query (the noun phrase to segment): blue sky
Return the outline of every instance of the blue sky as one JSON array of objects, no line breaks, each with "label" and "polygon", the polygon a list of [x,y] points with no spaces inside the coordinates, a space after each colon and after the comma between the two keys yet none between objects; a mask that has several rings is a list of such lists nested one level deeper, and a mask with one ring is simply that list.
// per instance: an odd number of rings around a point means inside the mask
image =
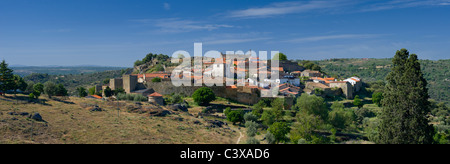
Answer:
[{"label": "blue sky", "polygon": [[144,57],[148,53],[161,53],[169,55],[178,50],[185,50],[193,54],[194,42],[203,42],[203,51],[215,50],[223,52],[240,50],[277,51],[285,53],[289,59],[302,59],[313,60],[335,58],[384,58],[393,57],[397,49],[406,48],[412,53],[418,54],[420,59],[449,59],[450,45],[450,0],[364,0],[356,1],[344,0],[314,1],[308,0],[294,1],[248,0],[194,0],[190,1],[182,0],[165,1],[151,0],[0,0],[0,58],[5,60],[11,65],[31,65],[35,66],[48,65],[75,65],[132,66],[133,62]]}]

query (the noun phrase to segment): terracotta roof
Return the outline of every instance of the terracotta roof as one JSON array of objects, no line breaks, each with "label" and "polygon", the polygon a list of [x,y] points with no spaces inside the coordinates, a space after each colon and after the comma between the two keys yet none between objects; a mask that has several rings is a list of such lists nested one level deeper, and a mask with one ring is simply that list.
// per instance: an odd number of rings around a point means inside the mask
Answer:
[{"label": "terracotta roof", "polygon": [[315,80],[320,80],[325,82],[326,83],[331,83],[335,82],[335,80],[334,82],[335,78],[327,78],[315,77],[311,77],[313,78],[309,78]]},{"label": "terracotta roof", "polygon": [[147,96],[150,97],[164,97],[162,95],[156,92],[153,93]]},{"label": "terracotta roof", "polygon": [[354,78],[350,78],[353,80],[357,82],[361,81],[359,80]]},{"label": "terracotta roof", "polygon": [[238,87],[235,85],[230,85],[232,86],[228,86],[225,88],[229,88],[236,89]]},{"label": "terracotta roof", "polygon": [[283,67],[272,67],[271,69],[272,71],[276,70],[280,71],[284,71]]},{"label": "terracotta roof", "polygon": [[330,83],[347,83],[347,81],[329,81],[331,82],[327,82]]},{"label": "terracotta roof", "polygon": [[102,99],[102,97],[97,95],[93,95],[91,96],[98,99]]}]

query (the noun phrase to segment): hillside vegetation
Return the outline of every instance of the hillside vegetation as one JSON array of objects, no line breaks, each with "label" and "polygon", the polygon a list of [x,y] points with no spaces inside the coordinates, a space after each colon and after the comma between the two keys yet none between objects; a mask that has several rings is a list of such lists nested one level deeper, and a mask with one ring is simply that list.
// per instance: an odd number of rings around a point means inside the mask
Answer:
[{"label": "hillside vegetation", "polygon": [[[342,78],[347,78],[356,75],[362,78],[366,82],[385,81],[385,78],[390,71],[392,66],[392,62],[391,59],[331,59],[329,60],[325,60],[315,61],[316,64],[320,65],[323,72],[325,72],[330,76]],[[446,60],[440,60],[436,61],[428,60],[420,60],[422,72],[424,73],[424,78],[428,81],[429,94],[431,98],[437,101],[443,102],[450,103],[450,95],[449,91],[450,81],[450,73],[449,75],[450,67],[450,60],[448,59]]]},{"label": "hillside vegetation", "polygon": [[14,70],[14,73],[18,75],[23,77],[35,73],[41,74],[58,75],[80,74],[86,74],[98,72],[110,71],[126,69],[127,68],[121,67],[112,67],[92,66],[54,66],[50,67],[42,66],[43,67],[37,66],[30,66],[28,67],[12,67],[10,68]]},{"label": "hillside vegetation", "polygon": [[109,83],[109,79],[114,78],[120,77],[128,71],[131,71],[131,69],[123,69],[121,70],[115,70],[109,71],[99,72],[84,74],[76,74],[56,75],[44,74],[34,73],[30,75],[24,77],[24,81],[32,81],[35,83],[44,83],[48,81],[53,82],[57,84],[62,84],[66,87],[69,92],[69,95],[75,95],[74,93],[77,87],[84,87],[89,88],[95,85],[102,85],[106,83]]}]

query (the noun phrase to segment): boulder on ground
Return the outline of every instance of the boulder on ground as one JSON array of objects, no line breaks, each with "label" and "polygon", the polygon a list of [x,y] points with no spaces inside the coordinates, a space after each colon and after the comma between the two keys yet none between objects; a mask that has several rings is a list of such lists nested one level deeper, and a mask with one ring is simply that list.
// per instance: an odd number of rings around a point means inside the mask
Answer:
[{"label": "boulder on ground", "polygon": [[35,114],[31,115],[31,119],[38,121],[44,121],[42,117],[39,113],[35,112],[37,113],[33,113]]},{"label": "boulder on ground", "polygon": [[183,104],[174,104],[170,106],[167,107],[170,109],[174,111],[180,111],[187,112],[188,110],[187,106]]},{"label": "boulder on ground", "polygon": [[103,109],[96,105],[94,106],[93,107],[89,109],[89,111],[94,112],[99,111],[103,111]]},{"label": "boulder on ground", "polygon": [[171,114],[173,113],[167,110],[159,109],[150,109],[149,111],[149,115],[152,116],[163,117],[167,115]]},{"label": "boulder on ground", "polygon": [[216,120],[210,120],[208,121],[207,121],[209,125],[207,125],[207,127],[214,128],[220,128],[224,126],[225,125],[226,125],[228,124],[222,121]]}]

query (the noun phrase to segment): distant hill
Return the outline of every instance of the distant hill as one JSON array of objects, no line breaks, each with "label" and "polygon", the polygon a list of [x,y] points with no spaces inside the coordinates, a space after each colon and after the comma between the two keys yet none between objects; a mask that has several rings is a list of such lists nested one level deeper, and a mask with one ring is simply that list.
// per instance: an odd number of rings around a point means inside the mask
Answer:
[{"label": "distant hill", "polygon": [[[321,69],[330,76],[342,78],[346,78],[350,77],[354,75],[360,76],[366,82],[372,82],[381,80],[384,81],[386,76],[390,71],[392,64],[392,59],[330,59],[328,60],[313,61],[317,64],[320,65]],[[431,98],[443,102],[450,103],[450,95],[449,91],[450,83],[450,59],[445,60],[440,60],[436,61],[428,60],[420,60],[421,64],[422,71],[425,77],[428,82],[429,93]]]},{"label": "distant hill", "polygon": [[95,66],[91,65],[69,66],[22,66],[16,65],[18,66],[11,66],[11,69],[13,69],[15,74],[16,74],[23,77],[35,73],[53,75],[65,75],[74,74],[72,75],[100,72],[118,70],[127,69],[123,67],[115,67]]},{"label": "distant hill", "polygon": [[[120,77],[124,74],[131,71],[132,67],[127,69],[113,70],[99,72],[89,73],[72,74],[58,75],[53,75],[46,73],[33,73],[24,77],[25,81],[32,81],[35,83],[44,83],[48,81],[51,81],[58,84],[63,84],[68,90],[70,95],[74,95],[75,89],[78,87],[86,87],[84,88],[92,87],[95,85],[103,85],[104,81],[109,82],[108,80],[112,78],[116,78]],[[18,73],[15,70],[14,73]]]}]

